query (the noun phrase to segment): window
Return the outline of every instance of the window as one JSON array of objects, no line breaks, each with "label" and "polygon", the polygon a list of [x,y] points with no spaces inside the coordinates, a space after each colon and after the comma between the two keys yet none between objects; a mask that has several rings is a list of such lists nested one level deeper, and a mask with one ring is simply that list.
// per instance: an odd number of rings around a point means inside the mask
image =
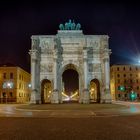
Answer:
[{"label": "window", "polygon": [[117,71],[119,71],[119,67],[117,67]]},{"label": "window", "polygon": [[131,71],[132,69],[130,66],[129,70]]},{"label": "window", "polygon": [[6,97],[6,93],[4,92],[2,93],[3,97]]},{"label": "window", "polygon": [[126,79],[125,78],[124,83],[127,83]]},{"label": "window", "polygon": [[19,73],[19,80],[21,80],[21,75]]},{"label": "window", "polygon": [[13,79],[13,73],[10,73],[10,79]]},{"label": "window", "polygon": [[136,68],[136,72],[138,70],[137,66]]},{"label": "window", "polygon": [[136,79],[136,83],[138,83],[138,79]]},{"label": "window", "polygon": [[139,97],[139,94],[137,94],[137,97]]},{"label": "window", "polygon": [[21,83],[19,83],[19,89],[21,89]]},{"label": "window", "polygon": [[118,79],[118,83],[120,83],[120,79]]},{"label": "window", "polygon": [[120,97],[120,94],[118,94],[118,97]]},{"label": "window", "polygon": [[139,86],[137,86],[137,90],[139,90]]},{"label": "window", "polygon": [[19,93],[19,97],[21,97],[21,93]]},{"label": "window", "polygon": [[7,81],[5,82],[4,82],[2,86],[4,90],[5,89],[10,89],[8,88],[12,89],[14,87],[14,83],[12,82]]},{"label": "window", "polygon": [[120,74],[117,74],[117,77],[120,77]]},{"label": "window", "polygon": [[132,74],[129,75],[132,77]]},{"label": "window", "polygon": [[127,97],[127,94],[124,94],[125,97]]},{"label": "window", "polygon": [[10,97],[13,97],[13,93],[11,91],[10,93]]},{"label": "window", "polygon": [[124,74],[124,77],[126,77],[126,74]]},{"label": "window", "polygon": [[3,73],[3,78],[6,79],[6,73]]},{"label": "window", "polygon": [[125,72],[125,67],[123,69]]},{"label": "window", "polygon": [[131,78],[130,81],[131,84],[133,82]]}]

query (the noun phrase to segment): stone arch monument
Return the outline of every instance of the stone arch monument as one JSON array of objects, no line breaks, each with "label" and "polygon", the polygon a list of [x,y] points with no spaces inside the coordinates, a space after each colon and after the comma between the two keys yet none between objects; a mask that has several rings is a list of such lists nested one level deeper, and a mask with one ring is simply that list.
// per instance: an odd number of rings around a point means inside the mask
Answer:
[{"label": "stone arch monument", "polygon": [[29,53],[31,57],[31,78],[32,90],[30,103],[41,104],[41,82],[43,79],[47,79],[51,81],[52,85],[51,98],[51,103],[63,103],[61,94],[62,90],[62,74],[67,66],[73,65],[79,76],[79,90],[80,94],[79,103],[90,103],[90,95],[89,91],[91,79],[98,79],[100,86],[100,103],[111,103],[110,86],[110,57],[111,51],[109,48],[108,39],[109,39],[108,35],[84,35],[81,29],[81,24],[76,24],[70,20],[67,24],[61,24],[58,31],[56,35],[33,35],[31,38],[32,43],[31,45],[31,49]]}]

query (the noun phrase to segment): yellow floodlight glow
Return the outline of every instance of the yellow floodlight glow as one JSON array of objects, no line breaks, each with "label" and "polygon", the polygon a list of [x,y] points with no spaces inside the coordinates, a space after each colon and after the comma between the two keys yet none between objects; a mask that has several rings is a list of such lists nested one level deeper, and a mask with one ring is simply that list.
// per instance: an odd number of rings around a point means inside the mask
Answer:
[{"label": "yellow floodlight glow", "polygon": [[67,95],[63,92],[62,91],[62,95],[68,98],[70,96]]},{"label": "yellow floodlight glow", "polygon": [[72,98],[78,94],[78,92],[76,92],[76,93],[70,96],[70,98]]}]

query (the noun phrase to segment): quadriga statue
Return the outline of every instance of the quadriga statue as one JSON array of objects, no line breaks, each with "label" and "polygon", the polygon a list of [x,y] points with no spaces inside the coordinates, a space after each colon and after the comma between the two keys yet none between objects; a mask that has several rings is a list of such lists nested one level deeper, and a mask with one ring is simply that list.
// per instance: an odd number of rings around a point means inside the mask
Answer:
[{"label": "quadriga statue", "polygon": [[81,26],[82,25],[78,23],[76,26],[76,30],[80,30]]},{"label": "quadriga statue", "polygon": [[64,30],[64,25],[62,24],[60,24],[59,27],[60,30]]}]

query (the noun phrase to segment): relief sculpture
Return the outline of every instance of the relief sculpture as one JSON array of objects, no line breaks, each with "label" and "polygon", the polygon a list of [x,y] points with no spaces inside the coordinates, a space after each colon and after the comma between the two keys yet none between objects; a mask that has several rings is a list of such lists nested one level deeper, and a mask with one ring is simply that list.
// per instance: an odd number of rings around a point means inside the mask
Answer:
[{"label": "relief sculpture", "polygon": [[51,64],[41,64],[40,69],[41,72],[52,72],[53,68],[53,65]]}]

